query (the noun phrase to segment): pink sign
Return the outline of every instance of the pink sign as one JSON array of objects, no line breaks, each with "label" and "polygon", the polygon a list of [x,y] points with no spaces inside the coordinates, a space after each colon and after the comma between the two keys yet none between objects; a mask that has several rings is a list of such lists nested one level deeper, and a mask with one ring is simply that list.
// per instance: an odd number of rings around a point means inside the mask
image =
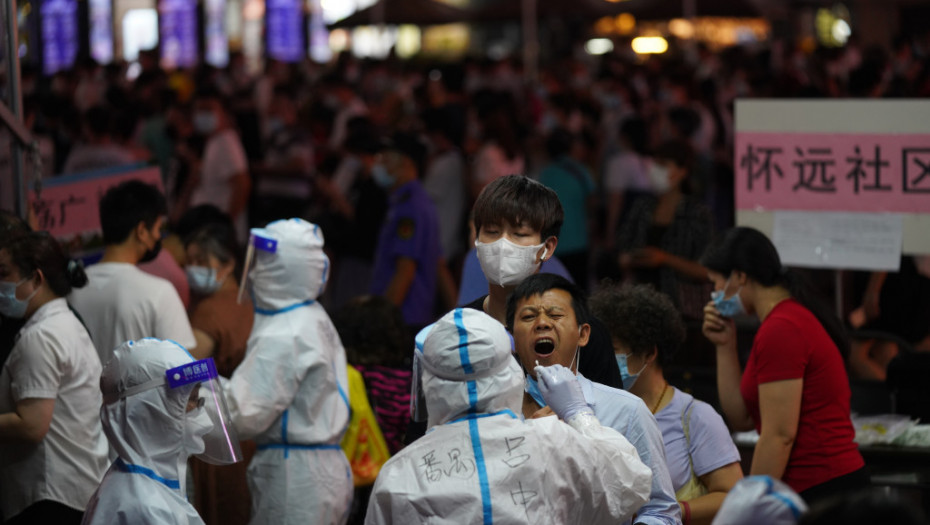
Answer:
[{"label": "pink sign", "polygon": [[736,136],[735,165],[736,207],[740,209],[765,210],[793,210],[930,213],[930,134],[891,135],[887,134],[841,134],[743,132]]},{"label": "pink sign", "polygon": [[125,171],[95,175],[78,175],[57,177],[45,180],[45,185],[37,198],[34,191],[29,193],[29,202],[36,217],[39,229],[46,230],[58,239],[70,239],[74,236],[83,237],[85,241],[75,248],[91,248],[86,245],[87,237],[100,236],[99,209],[99,201],[108,189],[128,180],[135,179],[157,186],[161,191],[162,183],[159,169],[155,167],[144,167]]}]

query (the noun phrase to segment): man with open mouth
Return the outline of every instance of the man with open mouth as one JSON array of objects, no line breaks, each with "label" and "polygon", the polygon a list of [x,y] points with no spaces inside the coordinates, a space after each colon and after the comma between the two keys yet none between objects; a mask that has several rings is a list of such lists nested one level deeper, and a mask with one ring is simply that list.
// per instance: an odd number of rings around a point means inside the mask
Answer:
[{"label": "man with open mouth", "polygon": [[528,418],[552,415],[540,393],[534,369],[537,365],[548,366],[559,364],[575,372],[586,401],[602,424],[620,432],[634,445],[642,461],[653,470],[653,477],[650,498],[640,509],[632,523],[653,525],[681,523],[681,515],[666,463],[662,436],[655,419],[641,399],[630,393],[593,382],[577,372],[579,355],[588,343],[591,331],[585,297],[580,289],[562,277],[554,274],[535,274],[522,281],[508,298],[506,319],[514,338],[514,345],[517,356],[526,374],[526,385],[523,404],[523,415]]}]

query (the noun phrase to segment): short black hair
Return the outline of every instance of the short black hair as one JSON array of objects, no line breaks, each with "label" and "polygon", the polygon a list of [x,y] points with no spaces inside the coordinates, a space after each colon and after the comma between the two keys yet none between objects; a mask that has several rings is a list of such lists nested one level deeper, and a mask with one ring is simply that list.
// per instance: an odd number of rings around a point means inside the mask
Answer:
[{"label": "short black hair", "polygon": [[331,318],[345,349],[347,360],[351,365],[399,367],[409,366],[410,349],[413,343],[413,339],[404,322],[401,309],[380,295],[366,295],[353,298],[336,310]]},{"label": "short black hair", "polygon": [[134,229],[142,222],[149,228],[153,226],[159,217],[167,214],[166,199],[156,186],[137,180],[129,180],[109,189],[100,201],[99,206],[99,212],[104,244],[109,245],[119,244],[127,240]]},{"label": "short black hair", "polygon": [[201,204],[186,210],[173,227],[173,232],[177,234],[182,240],[193,234],[197,230],[202,228],[209,224],[218,223],[234,228],[233,222],[229,215],[213,204]]},{"label": "short black hair", "polygon": [[682,168],[686,168],[689,172],[692,171],[694,164],[694,150],[687,141],[679,139],[671,139],[661,143],[655,150],[654,157],[660,159],[665,159],[670,161]]},{"label": "short black hair", "polygon": [[670,363],[674,355],[685,338],[685,327],[680,313],[667,295],[656,290],[650,285],[621,285],[605,281],[589,301],[592,314],[605,323],[612,338],[628,346],[633,354],[647,357],[652,351],[654,347],[657,351],[657,363],[664,368]]},{"label": "short black hair", "polygon": [[114,120],[110,109],[102,105],[97,105],[88,109],[83,116],[84,123],[88,130],[96,137],[107,137],[112,135],[113,131],[113,124]]},{"label": "short black hair", "polygon": [[425,167],[427,152],[426,147],[418,135],[412,133],[402,132],[398,132],[391,135],[389,139],[384,140],[381,147],[382,151],[394,151],[399,153],[410,160],[414,165],[417,171],[417,176],[422,177],[425,171]]},{"label": "short black hair", "polygon": [[240,277],[241,260],[240,248],[236,236],[236,230],[231,220],[227,222],[214,222],[208,223],[183,238],[185,248],[191,245],[195,245],[202,251],[215,257],[220,263],[226,264],[231,261],[235,264],[233,273],[236,278]]},{"label": "short black hair", "polygon": [[578,326],[589,323],[590,315],[587,306],[587,299],[583,289],[559,275],[548,273],[538,273],[527,278],[516,287],[507,299],[506,320],[508,329],[512,332],[516,313],[517,302],[546,292],[555,289],[563,290],[571,294],[572,304]]},{"label": "short black hair", "polygon": [[558,237],[564,218],[564,213],[557,194],[553,190],[534,180],[522,175],[508,175],[496,179],[487,185],[478,196],[473,208],[474,225],[478,234],[484,224],[499,224],[505,220],[514,226],[524,221],[536,230],[541,232],[541,240],[545,241],[550,237]]},{"label": "short black hair", "polygon": [[570,131],[563,127],[557,127],[549,133],[545,143],[546,151],[550,159],[555,159],[570,154],[573,146],[576,140],[576,136]]}]

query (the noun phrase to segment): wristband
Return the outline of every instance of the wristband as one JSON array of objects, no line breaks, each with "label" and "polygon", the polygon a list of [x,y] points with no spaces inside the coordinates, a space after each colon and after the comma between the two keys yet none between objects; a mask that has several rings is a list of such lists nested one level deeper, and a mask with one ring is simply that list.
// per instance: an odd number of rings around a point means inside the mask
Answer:
[{"label": "wristband", "polygon": [[691,517],[691,512],[689,503],[686,501],[679,501],[682,508],[683,514],[682,521],[683,525],[689,525]]}]

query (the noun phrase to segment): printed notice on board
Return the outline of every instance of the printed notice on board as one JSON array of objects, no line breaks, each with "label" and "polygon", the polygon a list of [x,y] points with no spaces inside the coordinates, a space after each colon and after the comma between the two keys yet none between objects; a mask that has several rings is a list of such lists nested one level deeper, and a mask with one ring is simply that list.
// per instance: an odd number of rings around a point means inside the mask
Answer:
[{"label": "printed notice on board", "polygon": [[881,213],[810,212],[792,211],[777,211],[774,215],[773,241],[784,264],[790,266],[862,270],[898,271],[902,252],[903,225],[901,215]]}]

